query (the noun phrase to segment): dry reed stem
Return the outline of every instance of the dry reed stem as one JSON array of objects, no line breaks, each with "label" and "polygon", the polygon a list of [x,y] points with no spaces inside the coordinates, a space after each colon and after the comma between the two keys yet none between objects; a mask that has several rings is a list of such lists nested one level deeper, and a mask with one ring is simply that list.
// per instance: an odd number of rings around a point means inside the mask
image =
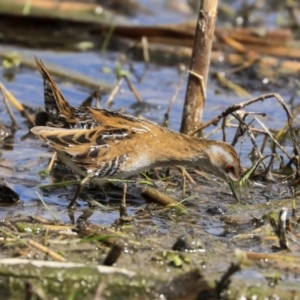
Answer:
[{"label": "dry reed stem", "polygon": [[126,201],[127,187],[127,183],[124,183],[123,186],[123,192],[122,199],[120,205],[120,217],[126,216],[127,215],[126,210]]},{"label": "dry reed stem", "polygon": [[180,80],[177,86],[174,94],[170,102],[166,112],[165,115],[165,116],[170,114],[171,108],[172,108],[174,104],[179,91],[184,81],[185,77],[187,73],[188,72],[184,72],[181,76]]},{"label": "dry reed stem", "polygon": [[124,77],[121,77],[117,83],[111,91],[110,95],[108,97],[106,102],[106,106],[110,106],[112,103],[123,82],[124,81]]},{"label": "dry reed stem", "polygon": [[282,106],[286,113],[288,121],[288,126],[290,130],[292,138],[292,140],[296,156],[297,155],[299,155],[299,151],[298,147],[297,142],[295,131],[293,127],[293,118],[289,109],[286,104],[278,93],[272,93],[270,94],[264,94],[244,102],[238,103],[240,104],[235,104],[227,108],[219,115],[207,122],[203,124],[196,130],[190,134],[191,136],[198,133],[198,132],[211,125],[217,125],[220,120],[225,117],[232,113],[245,107],[250,105],[251,104],[259,101],[263,101],[267,99],[275,97],[277,100]]},{"label": "dry reed stem", "polygon": [[137,90],[129,78],[129,77],[125,75],[124,77],[126,81],[129,88],[135,97],[137,101],[137,102],[142,103],[143,101]]},{"label": "dry reed stem", "polygon": [[49,172],[51,171],[54,165],[55,161],[57,157],[57,152],[55,151],[52,156],[48,166],[47,167],[46,171]]},{"label": "dry reed stem", "polygon": [[33,240],[29,240],[28,243],[30,245],[45,253],[47,255],[48,255],[54,259],[61,262],[65,262],[67,260],[64,257],[57,253],[45,246]]},{"label": "dry reed stem", "polygon": [[0,85],[0,90],[2,91],[3,95],[7,100],[11,102],[11,103],[32,126],[34,126],[34,119],[26,110],[22,103],[16,99],[10,91],[6,89],[4,85],[1,82]]},{"label": "dry reed stem", "polygon": [[261,126],[265,131],[266,133],[278,147],[289,159],[292,159],[292,156],[287,152],[283,146],[281,146],[279,142],[274,138],[272,134],[264,124],[265,123],[263,123],[257,118],[255,118],[255,119]]},{"label": "dry reed stem", "polygon": [[14,115],[7,101],[7,98],[5,96],[5,92],[2,91],[1,86],[0,89],[2,93],[3,97],[3,101],[6,107],[8,113],[11,119],[12,123],[11,128],[13,128],[13,130],[16,130],[18,128],[18,124]]},{"label": "dry reed stem", "polygon": [[[201,121],[203,110],[206,99],[206,87],[210,61],[212,41],[214,36],[215,23],[217,16],[217,10],[218,0],[201,0],[198,18],[196,25],[193,48],[190,67],[190,72],[187,85],[184,108],[182,116],[182,120],[180,132],[187,134],[196,129],[199,125],[199,121]],[[199,78],[203,78],[200,81]]]},{"label": "dry reed stem", "polygon": [[137,101],[137,102],[142,103],[143,101],[137,90],[129,78],[125,75],[126,76],[122,76],[113,89],[110,94],[106,102],[106,106],[110,106],[112,103],[117,93],[120,89],[121,86],[124,81],[125,80],[129,88],[135,97]]},{"label": "dry reed stem", "polygon": [[158,203],[164,206],[172,206],[170,205],[177,206],[182,212],[186,212],[186,209],[183,205],[172,198],[164,194],[153,188],[148,188],[150,187],[146,188],[141,192],[141,196],[145,198],[147,200]]},{"label": "dry reed stem", "polygon": [[148,65],[150,61],[150,57],[148,44],[148,40],[146,36],[144,36],[141,38],[141,42],[143,50],[143,56],[146,67],[148,66],[146,65]]},{"label": "dry reed stem", "polygon": [[183,176],[185,176],[188,180],[189,182],[195,185],[196,184],[193,178],[192,177],[187,171],[184,167],[180,167],[183,169],[181,169]]}]

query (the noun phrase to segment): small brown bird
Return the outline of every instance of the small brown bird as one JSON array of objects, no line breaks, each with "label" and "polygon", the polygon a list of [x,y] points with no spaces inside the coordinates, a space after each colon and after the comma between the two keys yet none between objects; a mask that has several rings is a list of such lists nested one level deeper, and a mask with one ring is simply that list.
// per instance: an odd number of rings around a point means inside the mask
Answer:
[{"label": "small brown bird", "polygon": [[[84,177],[69,207],[73,207],[77,197],[85,183],[90,180],[100,184],[111,178],[125,178],[154,167],[179,165],[186,166],[198,166],[231,183],[239,180],[241,171],[239,158],[233,147],[226,142],[199,139],[178,133],[146,120],[139,119],[132,116],[114,111],[89,107],[83,108],[72,107],[63,96],[58,87],[41,61],[36,59],[40,71],[44,81],[45,112],[39,113],[36,119],[36,126],[30,130],[57,152],[58,158],[68,167]],[[233,190],[235,198],[239,196]]]},{"label": "small brown bird", "polygon": [[[178,165],[187,166],[198,166],[231,183],[240,179],[240,162],[237,154],[232,146],[224,142],[198,139],[181,134],[159,126],[149,121],[142,120],[112,111],[104,110],[97,110],[97,119],[104,125],[90,129],[69,129],[44,126],[37,126],[30,130],[56,151],[60,160],[71,169],[84,177],[81,187],[90,179],[100,184],[109,178],[126,178],[132,175],[153,167]],[[69,207],[74,205],[81,188],[79,188]]]}]

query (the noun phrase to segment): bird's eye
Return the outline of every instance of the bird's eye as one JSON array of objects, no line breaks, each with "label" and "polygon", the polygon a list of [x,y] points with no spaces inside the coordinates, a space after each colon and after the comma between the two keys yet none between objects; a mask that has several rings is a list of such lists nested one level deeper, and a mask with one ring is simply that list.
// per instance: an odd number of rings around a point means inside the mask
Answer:
[{"label": "bird's eye", "polygon": [[227,166],[226,164],[225,171],[227,173],[234,173],[235,169],[233,165],[229,164]]}]

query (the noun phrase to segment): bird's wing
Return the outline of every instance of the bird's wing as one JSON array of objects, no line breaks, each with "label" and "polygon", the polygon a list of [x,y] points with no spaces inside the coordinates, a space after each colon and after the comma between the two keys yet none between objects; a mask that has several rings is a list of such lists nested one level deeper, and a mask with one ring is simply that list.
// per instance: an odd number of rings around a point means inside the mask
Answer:
[{"label": "bird's wing", "polygon": [[129,128],[138,133],[145,133],[150,131],[153,125],[157,127],[157,125],[148,120],[142,119],[129,115],[112,110],[103,109],[99,109],[91,107],[86,108],[88,109],[90,115],[94,119],[100,124],[105,124],[113,127],[122,128]]},{"label": "bird's wing", "polygon": [[94,129],[67,129],[42,126],[36,126],[30,130],[53,149],[67,153],[70,157],[70,159],[80,167],[85,169],[88,173],[94,176],[107,177],[112,176],[117,174],[126,162],[128,158],[138,154],[136,144],[138,141],[132,139],[137,139],[136,134],[141,132],[136,132],[134,128],[122,128],[107,126],[98,127]]}]

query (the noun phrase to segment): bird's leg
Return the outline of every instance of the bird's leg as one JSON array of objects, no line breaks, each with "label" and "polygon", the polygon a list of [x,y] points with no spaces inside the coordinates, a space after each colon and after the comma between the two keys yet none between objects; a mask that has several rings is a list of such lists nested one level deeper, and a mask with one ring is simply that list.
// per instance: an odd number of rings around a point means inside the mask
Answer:
[{"label": "bird's leg", "polygon": [[123,188],[123,194],[120,206],[120,218],[122,218],[122,217],[127,215],[126,210],[126,197],[127,189],[127,185],[128,184],[124,183]]},{"label": "bird's leg", "polygon": [[46,178],[49,174],[53,168],[55,161],[57,157],[57,152],[54,152],[50,161],[46,169],[39,171],[39,175],[43,178]]},{"label": "bird's leg", "polygon": [[186,171],[184,167],[181,167],[182,175],[182,199],[186,198],[185,197],[186,189],[186,178],[185,173]]},{"label": "bird's leg", "polygon": [[47,174],[48,172],[49,174],[52,169],[55,161],[57,157],[57,152],[54,152],[48,166],[46,170]]},{"label": "bird's leg", "polygon": [[69,209],[72,209],[75,205],[77,199],[83,188],[85,184],[89,182],[90,178],[91,177],[85,177],[85,178],[81,180],[78,184],[76,192],[73,198],[68,206]]}]

